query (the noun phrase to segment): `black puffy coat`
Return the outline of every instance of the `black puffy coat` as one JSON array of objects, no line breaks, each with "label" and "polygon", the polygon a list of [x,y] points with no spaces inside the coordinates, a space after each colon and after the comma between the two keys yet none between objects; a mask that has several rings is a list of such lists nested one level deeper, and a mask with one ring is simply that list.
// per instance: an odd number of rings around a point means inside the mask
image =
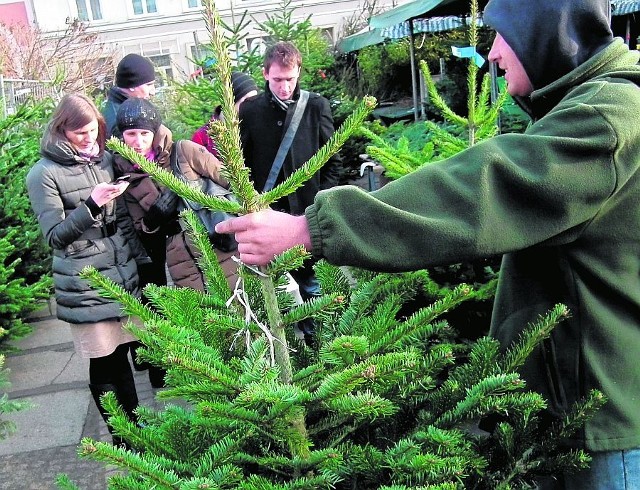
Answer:
[{"label": "black puffy coat", "polygon": [[[112,158],[109,152],[91,160],[80,156],[65,142],[54,142],[45,145],[41,150],[42,157],[27,174],[26,183],[33,211],[36,215],[47,244],[53,249],[53,275],[58,318],[69,323],[90,323],[123,316],[121,303],[102,297],[79,275],[84,267],[91,266],[133,294],[139,295],[137,267],[132,249],[122,230],[126,227],[124,222],[130,219],[120,198],[103,206],[103,212],[94,218],[85,203],[94,187],[101,182],[110,182],[113,178]],[[136,253],[142,252],[136,243]]]}]

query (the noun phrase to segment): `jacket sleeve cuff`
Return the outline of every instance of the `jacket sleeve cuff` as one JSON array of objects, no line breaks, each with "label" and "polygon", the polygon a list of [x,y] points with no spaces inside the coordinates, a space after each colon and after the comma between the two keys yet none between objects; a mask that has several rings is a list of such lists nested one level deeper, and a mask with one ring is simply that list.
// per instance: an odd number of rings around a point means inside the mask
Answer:
[{"label": "jacket sleeve cuff", "polygon": [[96,203],[90,195],[87,200],[86,199],[85,204],[88,208],[93,218],[96,218],[102,211],[101,207],[96,204]]},{"label": "jacket sleeve cuff", "polygon": [[317,208],[314,203],[306,208],[305,212],[305,216],[307,220],[307,223],[311,240],[312,250],[310,251],[314,257],[322,257],[322,240],[320,226],[317,212]]}]

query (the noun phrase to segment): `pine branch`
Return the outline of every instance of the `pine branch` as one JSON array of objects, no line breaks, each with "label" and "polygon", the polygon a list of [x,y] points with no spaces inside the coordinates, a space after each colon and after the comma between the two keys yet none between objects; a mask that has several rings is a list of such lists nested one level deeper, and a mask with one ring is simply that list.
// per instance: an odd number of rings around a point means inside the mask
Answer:
[{"label": "pine branch", "polygon": [[434,82],[427,64],[424,60],[419,60],[419,66],[424,77],[426,86],[429,94],[430,100],[441,113],[444,119],[452,123],[464,128],[468,127],[469,121],[467,118],[458,115],[449,107],[441,95],[440,95]]},{"label": "pine branch", "polygon": [[274,258],[274,259],[267,267],[266,273],[272,277],[276,277],[292,270],[298,269],[304,265],[304,261],[310,258],[311,254],[301,245],[297,245]]},{"label": "pine branch", "polygon": [[250,171],[244,164],[244,158],[241,150],[238,115],[235,107],[231,82],[231,66],[227,46],[223,37],[223,30],[219,28],[221,23],[220,16],[213,0],[203,0],[204,18],[211,44],[212,51],[216,56],[216,63],[215,68],[219,79],[222,83],[222,110],[225,116],[222,120],[211,125],[210,128],[224,161],[227,176],[230,182],[231,189],[243,205],[245,212],[257,211],[264,208],[260,205],[258,194],[250,178]]},{"label": "pine branch", "polygon": [[246,214],[246,207],[238,202],[203,193],[199,188],[193,187],[174,176],[172,172],[166,170],[160,167],[154,162],[150,161],[116,138],[112,136],[107,142],[107,147],[131,162],[140,166],[150,177],[164,186],[169,188],[184,198],[196,202],[200,203],[205,207],[217,211],[222,211],[234,214]]},{"label": "pine branch", "polygon": [[[380,352],[384,349],[392,349],[397,343],[401,344],[411,337],[415,335],[416,331],[425,327],[439,316],[451,309],[469,297],[471,290],[468,286],[463,284],[459,286],[449,294],[443,298],[431,304],[429,307],[423,308],[413,314],[410,318],[394,327],[383,332],[383,336],[378,339],[373,335],[370,337],[372,341],[371,352]],[[433,328],[428,329],[433,332]]]},{"label": "pine branch", "polygon": [[189,209],[182,212],[181,216],[188,227],[188,232],[200,254],[197,258],[197,262],[204,274],[206,288],[210,295],[216,298],[230,298],[232,295],[225,273],[214,250],[205,228],[198,216],[191,210]]},{"label": "pine branch", "polygon": [[136,316],[145,321],[159,321],[160,317],[149,308],[145,306],[136,298],[122,287],[110,279],[100,273],[97,269],[92,266],[87,266],[80,272],[80,277],[89,281],[92,286],[98,290],[103,297],[117,301],[122,304],[125,312],[132,316]]},{"label": "pine branch", "polygon": [[558,304],[544,316],[540,318],[529,326],[520,336],[517,342],[516,342],[505,352],[503,364],[505,371],[514,371],[524,364],[526,359],[539,344],[550,336],[551,332],[556,325],[569,316],[569,311],[565,305]]}]

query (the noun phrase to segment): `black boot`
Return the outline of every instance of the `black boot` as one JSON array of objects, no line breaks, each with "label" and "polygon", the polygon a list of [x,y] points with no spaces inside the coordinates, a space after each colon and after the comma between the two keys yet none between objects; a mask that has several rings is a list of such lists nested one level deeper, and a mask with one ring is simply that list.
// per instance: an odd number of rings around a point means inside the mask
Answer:
[{"label": "black boot", "polygon": [[153,388],[162,388],[166,386],[164,378],[166,374],[166,370],[155,366],[151,365],[148,372],[150,383]]},{"label": "black boot", "polygon": [[109,415],[103,407],[100,399],[102,395],[108,392],[114,392],[118,401],[122,404],[118,396],[118,390],[115,384],[89,384],[89,387],[96,405],[103,419],[107,425],[110,434],[112,434],[112,442],[114,446],[119,446],[127,448],[125,449],[130,449],[129,445],[120,437],[113,434],[113,429],[108,422]]},{"label": "black boot", "polygon": [[135,382],[133,375],[130,371],[121,379],[117,382],[117,398],[119,403],[129,418],[134,424],[138,424],[138,417],[134,412],[139,404]]}]

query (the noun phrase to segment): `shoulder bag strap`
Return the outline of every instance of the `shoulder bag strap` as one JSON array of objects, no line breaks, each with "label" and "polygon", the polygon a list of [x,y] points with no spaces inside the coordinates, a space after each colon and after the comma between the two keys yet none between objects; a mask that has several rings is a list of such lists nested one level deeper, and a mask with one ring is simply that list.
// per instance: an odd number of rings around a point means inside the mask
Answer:
[{"label": "shoulder bag strap", "polygon": [[296,105],[294,113],[290,123],[282,140],[262,192],[270,191],[274,186],[283,164],[285,158],[288,153],[309,98],[309,92],[305,90],[301,90],[299,99]]},{"label": "shoulder bag strap", "polygon": [[[187,181],[178,164],[178,155],[180,140],[174,142],[170,154],[170,167],[172,171],[173,175],[183,182],[187,183]],[[181,202],[187,207],[193,209],[191,202],[183,197],[179,196]]]}]

